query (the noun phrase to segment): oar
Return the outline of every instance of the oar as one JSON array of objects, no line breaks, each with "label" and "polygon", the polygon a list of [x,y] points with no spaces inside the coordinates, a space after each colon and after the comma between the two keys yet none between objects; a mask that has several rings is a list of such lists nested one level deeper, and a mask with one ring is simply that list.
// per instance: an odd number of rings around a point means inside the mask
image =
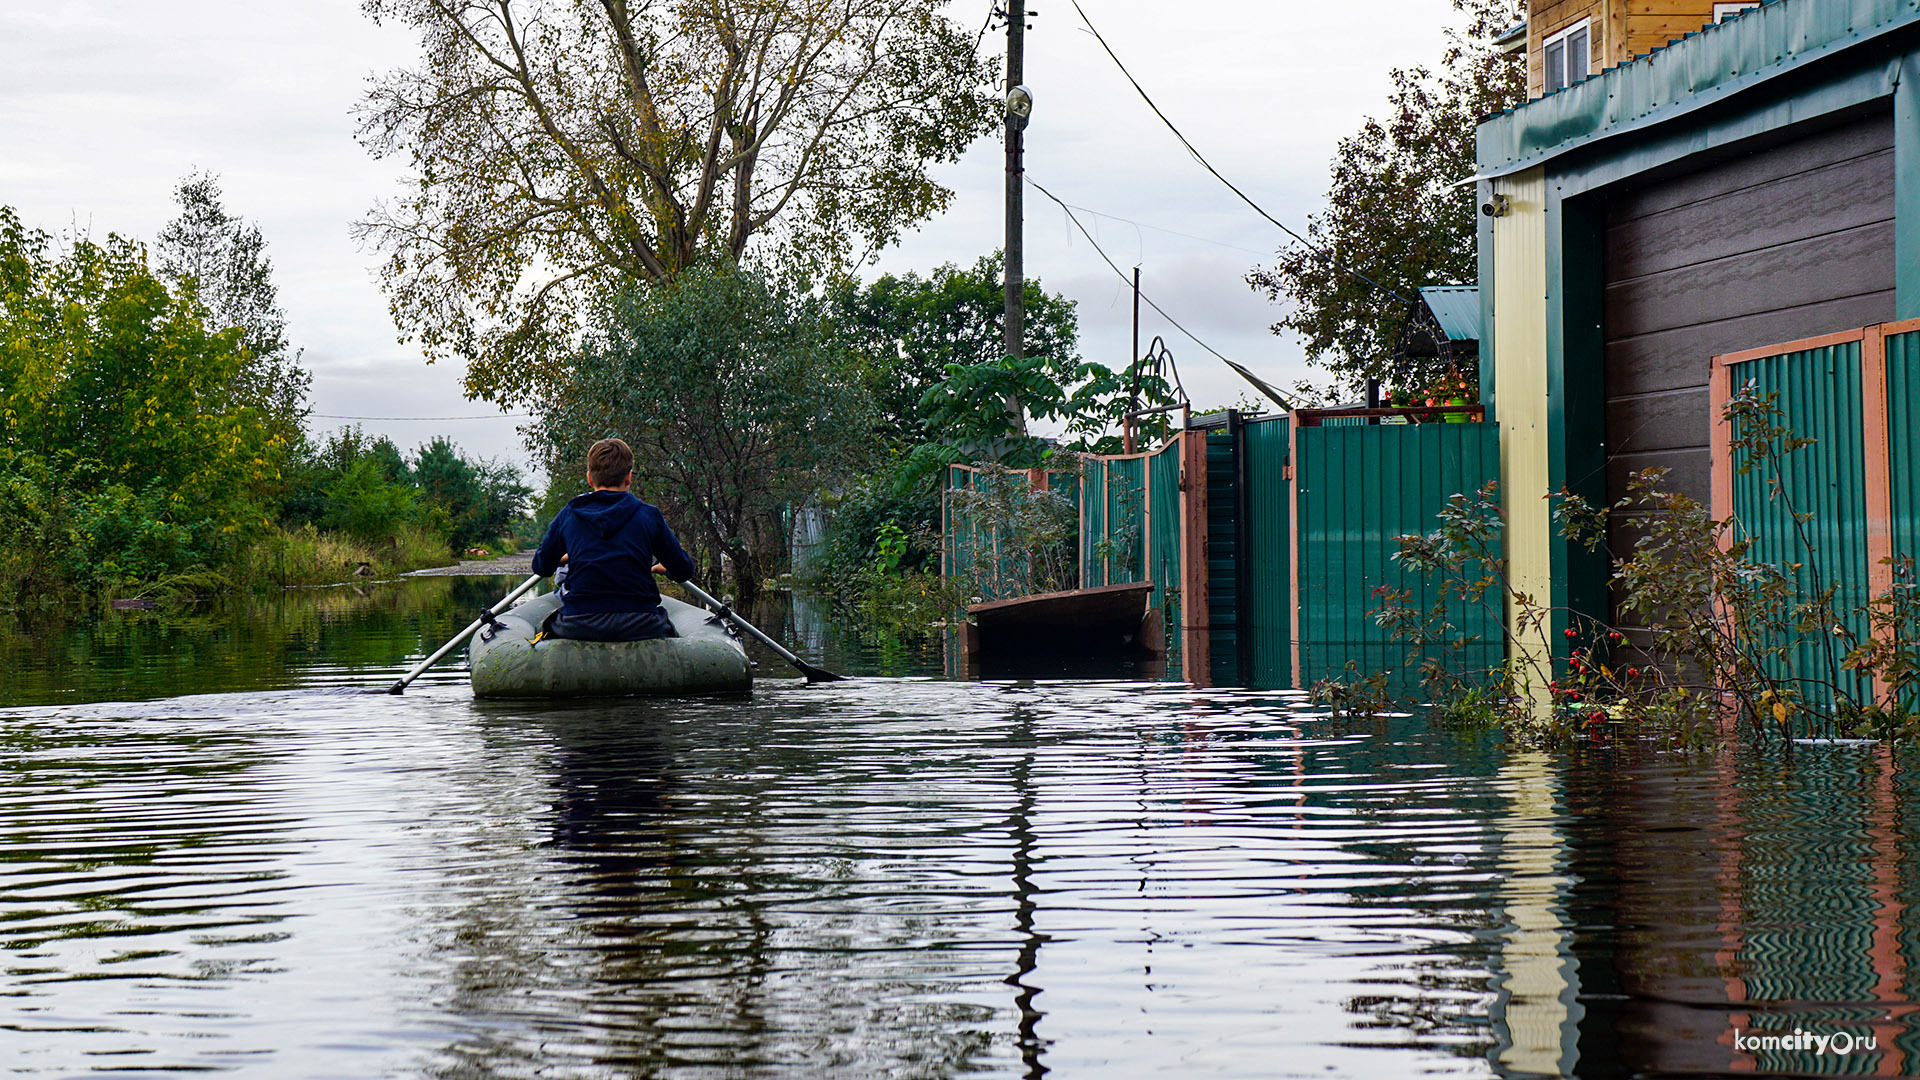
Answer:
[{"label": "oar", "polygon": [[453,638],[407,673],[388,689],[387,693],[398,695],[430,667],[462,643],[484,625],[490,616],[497,615],[506,609],[517,599],[532,588],[541,580],[543,575],[536,575],[529,578],[487,611],[486,615],[474,621]]},{"label": "oar", "polygon": [[728,619],[774,651],[803,674],[809,684],[819,682],[842,681],[845,677],[809,664],[752,625],[727,605],[720,602],[690,581],[678,582],[717,615]]}]

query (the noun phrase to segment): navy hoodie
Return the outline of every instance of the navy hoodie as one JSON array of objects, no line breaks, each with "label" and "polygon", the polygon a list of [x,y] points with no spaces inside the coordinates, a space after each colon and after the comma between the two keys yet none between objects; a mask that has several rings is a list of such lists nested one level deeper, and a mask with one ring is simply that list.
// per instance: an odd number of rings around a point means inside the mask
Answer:
[{"label": "navy hoodie", "polygon": [[650,568],[658,561],[673,580],[687,580],[693,576],[694,566],[657,509],[628,492],[603,490],[577,496],[555,517],[533,559],[532,572],[545,577],[559,568],[561,555],[568,555],[569,574],[562,608],[567,615],[644,612],[658,609],[660,596]]}]

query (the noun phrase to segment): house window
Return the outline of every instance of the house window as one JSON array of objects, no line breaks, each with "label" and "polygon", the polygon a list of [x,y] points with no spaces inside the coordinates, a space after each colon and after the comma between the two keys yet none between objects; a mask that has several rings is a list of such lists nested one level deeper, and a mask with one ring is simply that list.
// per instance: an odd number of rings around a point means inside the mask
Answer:
[{"label": "house window", "polygon": [[1717,24],[1751,9],[1761,6],[1761,0],[1741,0],[1741,2],[1721,2],[1713,4],[1713,22]]},{"label": "house window", "polygon": [[1546,92],[1556,91],[1587,79],[1590,68],[1590,20],[1583,20],[1546,39],[1542,50],[1543,85]]}]

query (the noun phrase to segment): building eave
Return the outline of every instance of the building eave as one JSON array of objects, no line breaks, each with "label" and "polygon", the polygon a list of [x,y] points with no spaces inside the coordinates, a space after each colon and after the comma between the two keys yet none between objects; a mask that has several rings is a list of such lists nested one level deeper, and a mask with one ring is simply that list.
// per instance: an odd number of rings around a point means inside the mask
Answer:
[{"label": "building eave", "polygon": [[1481,122],[1477,135],[1477,179],[1488,179],[1527,170],[1568,153],[1676,120],[1861,47],[1920,28],[1920,0],[1773,0],[1762,7],[1690,35],[1648,55]]}]

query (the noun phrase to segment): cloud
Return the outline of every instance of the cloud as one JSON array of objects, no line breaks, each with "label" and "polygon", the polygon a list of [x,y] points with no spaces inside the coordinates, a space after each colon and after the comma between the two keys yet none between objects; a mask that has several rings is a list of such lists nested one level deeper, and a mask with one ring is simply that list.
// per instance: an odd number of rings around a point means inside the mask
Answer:
[{"label": "cloud", "polygon": [[[315,412],[344,415],[474,416],[491,410],[463,399],[457,369],[423,364],[417,349],[400,345],[373,271],[379,257],[352,244],[347,225],[400,188],[402,165],[372,160],[355,141],[353,113],[369,74],[418,61],[418,44],[400,27],[376,27],[348,3],[261,4],[250,0],[187,0],[163,5],[71,0],[0,10],[0,115],[5,117],[8,151],[0,160],[0,198],[34,226],[151,237],[172,214],[171,187],[193,168],[219,172],[230,209],[262,225],[294,337],[313,369]],[[1145,0],[1105,0],[1087,6],[1111,44],[1163,108],[1218,167],[1275,215],[1297,227],[1319,204],[1335,142],[1385,99],[1389,67],[1430,61],[1440,50],[1439,28],[1452,12],[1445,0],[1388,0],[1357,19],[1348,7],[1233,0],[1171,9]],[[1027,82],[1037,97],[1026,162],[1032,176],[1067,201],[1113,216],[1083,219],[1122,269],[1142,263],[1147,291],[1188,328],[1225,354],[1287,382],[1301,374],[1298,346],[1265,331],[1277,313],[1240,280],[1282,237],[1196,164],[1139,99],[1066,3],[1041,6],[1028,40]],[[1027,272],[1079,302],[1085,355],[1119,365],[1130,353],[1130,307],[1121,282],[1051,204],[1030,191],[1027,201]],[[945,260],[965,264],[1002,245],[1004,162],[997,142],[988,139],[938,174],[957,193],[950,209],[880,256],[881,270],[925,270]],[[366,423],[406,447],[444,431],[478,454],[522,456],[512,420]],[[1245,385],[1155,317],[1144,317],[1142,335],[1166,334],[1196,401],[1232,401]],[[954,16],[972,29],[984,12],[985,2],[953,5]]]}]

